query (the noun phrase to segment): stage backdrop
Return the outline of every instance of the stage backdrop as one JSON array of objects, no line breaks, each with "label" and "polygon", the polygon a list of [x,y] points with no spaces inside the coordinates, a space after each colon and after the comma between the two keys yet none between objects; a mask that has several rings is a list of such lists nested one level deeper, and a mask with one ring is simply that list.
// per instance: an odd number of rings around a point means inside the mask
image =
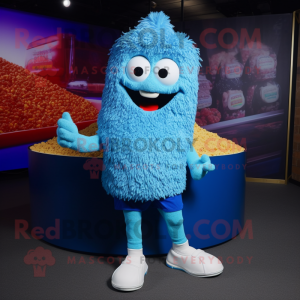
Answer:
[{"label": "stage backdrop", "polygon": [[[202,64],[199,74],[198,110],[196,120],[199,125],[226,138],[234,141],[247,148],[247,177],[279,179],[285,178],[290,69],[291,54],[292,14],[280,15],[192,21],[186,22],[184,29],[180,23],[176,29],[188,33],[200,49]],[[55,135],[55,124],[63,111],[70,111],[80,129],[95,120],[101,105],[101,96],[104,85],[105,69],[109,48],[120,35],[120,31],[3,9],[0,9],[0,68],[1,86],[0,109],[0,171],[17,168],[27,167],[27,146],[33,142],[47,139]]]},{"label": "stage backdrop", "polygon": [[101,101],[109,50],[121,33],[117,30],[99,27],[0,8],[0,39],[1,43],[0,52],[0,171],[19,168],[24,168],[28,167],[27,147],[34,142],[45,140],[54,136],[56,123],[63,111],[69,111],[75,121],[81,128],[96,120],[98,113],[101,108]]},{"label": "stage backdrop", "polygon": [[175,24],[176,29],[187,33],[195,42],[200,49],[202,64],[199,74],[199,81],[198,108],[196,122],[208,130],[216,133],[225,138],[235,141],[247,149],[247,162],[246,173],[247,177],[278,179],[285,179],[289,93],[291,58],[292,14],[270,15],[263,16],[208,20],[187,21],[183,24]]}]

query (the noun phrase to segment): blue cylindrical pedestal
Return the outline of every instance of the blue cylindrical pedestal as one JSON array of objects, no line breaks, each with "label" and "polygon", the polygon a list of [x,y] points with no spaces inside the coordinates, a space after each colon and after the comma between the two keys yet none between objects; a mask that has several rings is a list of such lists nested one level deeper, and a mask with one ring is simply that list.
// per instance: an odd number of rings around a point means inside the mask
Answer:
[{"label": "blue cylindrical pedestal", "polygon": [[[54,245],[72,250],[111,255],[127,255],[125,224],[122,211],[114,210],[113,198],[107,195],[101,184],[101,171],[85,170],[84,165],[89,158],[52,155],[34,152],[29,149],[29,165],[31,204],[32,227],[42,227],[37,230],[39,237]],[[211,157],[212,163],[216,165],[216,170],[211,172],[200,181],[192,180],[188,170],[187,187],[183,194],[184,207],[183,211],[185,232],[192,246],[196,248],[206,248],[226,241],[234,237],[243,226],[244,220],[245,174],[245,152],[231,155]],[[171,244],[165,223],[156,209],[151,207],[143,213],[143,220],[142,227],[144,255],[165,254],[169,251]]]}]

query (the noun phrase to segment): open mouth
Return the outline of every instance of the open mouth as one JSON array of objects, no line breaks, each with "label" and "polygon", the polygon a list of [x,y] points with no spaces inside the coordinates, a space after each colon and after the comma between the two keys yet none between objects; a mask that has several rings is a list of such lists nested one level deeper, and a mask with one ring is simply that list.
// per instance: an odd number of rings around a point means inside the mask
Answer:
[{"label": "open mouth", "polygon": [[131,99],[137,106],[146,111],[155,111],[163,107],[170,102],[173,98],[178,92],[170,94],[168,94],[152,93],[140,90],[141,91],[135,91],[130,89],[125,86],[123,86]]}]

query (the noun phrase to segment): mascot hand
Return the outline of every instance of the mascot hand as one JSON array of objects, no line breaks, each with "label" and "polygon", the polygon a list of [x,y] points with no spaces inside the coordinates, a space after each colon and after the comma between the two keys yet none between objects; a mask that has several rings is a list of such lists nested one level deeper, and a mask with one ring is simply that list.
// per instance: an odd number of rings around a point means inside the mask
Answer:
[{"label": "mascot hand", "polygon": [[203,178],[208,172],[209,171],[214,171],[215,169],[215,165],[212,164],[210,159],[208,155],[204,154],[203,154],[199,160],[194,164],[191,164],[190,167],[191,177],[195,180],[199,180]]},{"label": "mascot hand", "polygon": [[58,120],[57,137],[57,141],[60,146],[66,148],[71,148],[69,149],[77,150],[77,139],[79,136],[78,128],[77,127],[73,121],[69,113],[68,112],[64,112],[61,119]]}]

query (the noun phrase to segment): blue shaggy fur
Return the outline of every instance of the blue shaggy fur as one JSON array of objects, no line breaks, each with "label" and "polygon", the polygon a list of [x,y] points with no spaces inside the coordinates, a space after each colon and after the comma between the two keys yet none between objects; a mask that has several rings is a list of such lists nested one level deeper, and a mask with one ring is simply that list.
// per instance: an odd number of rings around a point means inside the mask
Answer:
[{"label": "blue shaggy fur", "polygon": [[[215,170],[207,155],[203,155],[200,160],[191,144],[196,111],[198,86],[199,50],[193,46],[193,42],[184,33],[175,33],[168,17],[162,12],[153,12],[143,19],[136,28],[122,35],[112,47],[107,68],[106,81],[102,99],[102,108],[99,114],[97,135],[90,137],[81,135],[72,120],[69,113],[65,112],[58,122],[57,136],[59,145],[83,152],[90,152],[99,150],[100,146],[105,143],[104,161],[105,169],[102,174],[102,184],[106,191],[113,196],[123,200],[148,201],[158,200],[177,195],[182,193],[186,185],[186,165],[189,165],[192,178],[199,180],[209,171]],[[144,103],[136,105],[129,94],[136,92],[139,96],[139,91],[162,94],[159,99],[169,97],[163,94],[172,94],[170,102],[154,111],[145,111],[140,106],[145,107]],[[155,66],[161,59],[171,59],[176,65],[178,78],[166,85],[162,81]],[[148,72],[148,76],[139,81],[125,68],[130,60],[137,56],[143,56],[142,60],[147,59],[150,64]],[[154,103],[148,97],[138,96],[143,102]],[[168,73],[170,79],[175,73],[171,66]],[[163,64],[160,68],[167,67]]]},{"label": "blue shaggy fur", "polygon": [[[102,175],[102,184],[106,191],[113,196],[123,200],[150,201],[157,199],[162,199],[182,193],[186,185],[186,172],[187,156],[193,136],[193,130],[196,111],[198,86],[199,50],[193,46],[193,42],[184,33],[175,33],[167,15],[162,12],[152,12],[138,24],[135,28],[124,34],[116,41],[111,50],[107,68],[106,81],[102,99],[102,107],[98,119],[98,134],[102,144],[109,138],[109,151],[104,152],[104,160],[105,170]],[[142,56],[148,59],[152,69],[160,59],[169,58],[176,62],[181,71],[178,81],[173,85],[168,86],[164,85],[157,80],[152,70],[146,80],[142,82],[136,82],[130,79],[125,70],[127,64],[134,56]],[[144,111],[133,102],[126,91],[124,86],[136,91],[142,90],[149,92],[167,94],[178,92],[170,102],[162,108],[155,111]]]}]

